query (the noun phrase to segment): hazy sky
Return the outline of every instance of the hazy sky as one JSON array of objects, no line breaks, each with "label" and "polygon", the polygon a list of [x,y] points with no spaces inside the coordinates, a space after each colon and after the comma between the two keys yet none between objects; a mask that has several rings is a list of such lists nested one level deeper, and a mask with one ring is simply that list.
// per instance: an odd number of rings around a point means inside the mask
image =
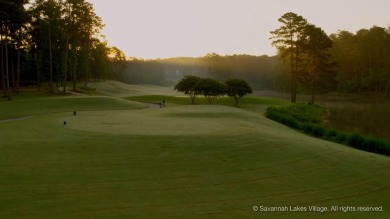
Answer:
[{"label": "hazy sky", "polygon": [[374,25],[385,27],[390,27],[390,0],[108,0],[87,0],[93,4],[97,15],[101,17],[106,26],[103,31],[110,46],[115,46],[124,51],[127,56],[150,58],[161,58],[181,56],[201,56],[212,51],[222,55],[229,54],[275,55],[275,49],[270,46],[270,32],[280,26],[277,19],[287,12],[293,12],[303,16],[309,22],[322,28],[329,34],[334,33],[338,30],[347,30],[353,32],[363,28],[370,28]]}]

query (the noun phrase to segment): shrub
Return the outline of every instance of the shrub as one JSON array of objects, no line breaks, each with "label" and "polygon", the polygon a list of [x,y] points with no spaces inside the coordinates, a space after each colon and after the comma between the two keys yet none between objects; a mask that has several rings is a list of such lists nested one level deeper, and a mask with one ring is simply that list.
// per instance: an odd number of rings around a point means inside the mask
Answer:
[{"label": "shrub", "polygon": [[324,136],[325,136],[326,130],[325,132],[325,128],[320,125],[314,125],[314,126],[312,134],[313,136],[321,138]]},{"label": "shrub", "polygon": [[306,122],[307,123],[303,123],[302,128],[303,131],[308,134],[317,137],[322,138],[324,137],[325,139],[326,129],[320,125],[312,123]]},{"label": "shrub", "polygon": [[376,152],[379,150],[377,149],[383,148],[384,144],[384,142],[383,141],[372,137],[368,137],[367,139],[366,137],[364,144],[364,148],[368,149],[369,151]]},{"label": "shrub", "polygon": [[313,124],[311,123],[305,122],[304,124],[303,122],[302,129],[305,133],[310,134],[313,132]]},{"label": "shrub", "polygon": [[360,149],[364,149],[364,144],[365,140],[360,134],[354,133],[350,135],[349,135],[347,139],[347,145]]},{"label": "shrub", "polygon": [[284,112],[292,116],[301,122],[319,123],[321,122],[323,117],[326,112],[326,110],[317,105],[309,104],[295,104],[285,108]]},{"label": "shrub", "polygon": [[339,134],[337,130],[331,129],[330,129],[326,130],[326,132],[324,138],[331,141],[336,141],[336,138],[338,134]]},{"label": "shrub", "polygon": [[337,132],[337,136],[336,134],[335,140],[337,143],[346,144],[347,136],[346,134],[341,132]]},{"label": "shrub", "polygon": [[372,137],[368,137],[366,138],[365,139],[364,144],[363,146],[365,150],[372,152],[386,155],[390,155],[390,142],[382,139]]},{"label": "shrub", "polygon": [[293,128],[299,128],[299,121],[294,118],[290,116],[286,116],[282,118],[284,118],[284,124],[285,124],[290,127]]}]

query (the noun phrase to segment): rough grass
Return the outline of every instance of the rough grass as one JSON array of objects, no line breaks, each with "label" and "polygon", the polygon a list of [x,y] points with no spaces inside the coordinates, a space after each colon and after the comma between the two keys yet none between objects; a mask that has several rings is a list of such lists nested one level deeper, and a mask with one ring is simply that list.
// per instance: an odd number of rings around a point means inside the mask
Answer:
[{"label": "rough grass", "polygon": [[[172,106],[162,109],[133,109],[117,99],[110,99],[111,107],[118,103],[116,111],[109,110],[106,98],[91,99],[93,107],[82,101],[63,99],[55,102],[49,98],[36,102],[20,101],[18,106],[24,109],[31,108],[36,110],[54,112],[68,109],[64,103],[72,103],[72,107],[90,107],[88,111],[83,111],[74,116],[69,112],[46,114],[25,120],[0,123],[0,218],[331,218],[390,218],[390,173],[390,161],[388,157],[368,153],[308,136],[265,118],[261,113],[224,106]],[[253,212],[252,207],[256,206],[327,206],[383,206],[384,212]],[[189,135],[171,128],[163,127],[168,134],[151,135],[146,129],[159,119],[175,124],[186,121],[197,134]],[[207,125],[198,131],[194,122],[214,124],[224,128],[221,133],[217,127]],[[131,129],[135,126],[144,129],[140,134],[120,130]],[[6,108],[9,102],[1,102],[0,109]],[[70,119],[67,126],[62,123],[64,119]],[[20,110],[21,115],[27,114]]]}]

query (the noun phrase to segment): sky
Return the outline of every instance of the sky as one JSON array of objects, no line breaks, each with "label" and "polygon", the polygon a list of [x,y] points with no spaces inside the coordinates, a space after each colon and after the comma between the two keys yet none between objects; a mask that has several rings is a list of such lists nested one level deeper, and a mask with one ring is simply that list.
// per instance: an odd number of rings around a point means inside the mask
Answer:
[{"label": "sky", "polygon": [[122,50],[128,57],[135,57],[149,59],[185,56],[198,57],[213,52],[222,55],[242,54],[259,55],[275,55],[276,51],[270,44],[270,32],[281,26],[277,19],[287,12],[293,12],[306,18],[308,22],[320,27],[328,34],[335,33],[339,30],[346,30],[354,33],[358,30],[365,28],[369,29],[374,25],[386,28],[390,26],[390,0],[384,0],[108,0],[88,0],[94,7],[96,14],[101,17],[105,26],[102,32],[105,36],[110,46],[115,46]]}]

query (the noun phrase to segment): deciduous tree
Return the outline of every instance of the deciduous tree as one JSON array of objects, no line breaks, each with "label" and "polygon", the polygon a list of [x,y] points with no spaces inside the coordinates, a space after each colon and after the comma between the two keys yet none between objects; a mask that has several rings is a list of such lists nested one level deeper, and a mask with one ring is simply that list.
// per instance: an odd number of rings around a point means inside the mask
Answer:
[{"label": "deciduous tree", "polygon": [[191,76],[187,75],[188,76],[185,76],[175,85],[174,90],[181,92],[182,92],[190,97],[191,104],[194,104],[196,96],[200,94],[201,93],[199,89],[197,87],[199,83],[202,79],[199,77],[195,76]]},{"label": "deciduous tree", "polygon": [[212,104],[215,100],[217,97],[224,96],[226,93],[226,89],[225,85],[214,79],[208,78],[204,78],[200,80],[195,89],[196,90],[203,95],[204,95],[207,100],[209,104]]},{"label": "deciduous tree", "polygon": [[226,93],[229,97],[233,97],[235,102],[235,106],[238,107],[239,100],[243,97],[249,94],[253,93],[252,89],[246,81],[241,79],[229,79],[225,82],[226,88]]}]

